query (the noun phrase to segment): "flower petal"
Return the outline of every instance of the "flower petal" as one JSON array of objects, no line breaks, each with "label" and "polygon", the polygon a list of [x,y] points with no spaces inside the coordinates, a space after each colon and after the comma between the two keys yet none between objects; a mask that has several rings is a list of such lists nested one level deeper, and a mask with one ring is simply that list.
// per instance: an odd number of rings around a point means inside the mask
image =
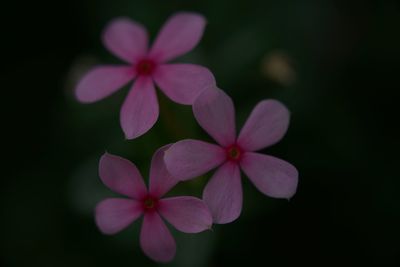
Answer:
[{"label": "flower petal", "polygon": [[133,139],[142,135],[152,128],[152,127],[157,121],[159,113],[159,109],[157,97],[153,82],[147,78],[139,78],[134,84],[127,96],[121,109],[120,120],[121,125],[127,139]]},{"label": "flower petal", "polygon": [[244,149],[248,151],[256,151],[276,143],[284,136],[288,128],[290,115],[288,110],[281,102],[274,100],[263,100],[253,110],[242,129],[238,138],[238,144]]},{"label": "flower petal", "polygon": [[142,225],[140,236],[140,242],[143,252],[149,257],[155,261],[160,262],[167,262],[171,261],[174,257],[176,252],[176,246],[175,241],[172,236],[165,224],[160,217],[157,212],[149,212],[144,215],[144,219]]},{"label": "flower petal", "polygon": [[158,149],[153,156],[150,169],[149,190],[150,194],[156,197],[160,197],[169,191],[172,187],[176,185],[179,181],[170,174],[167,170],[164,161],[164,152],[172,145],[167,145]]},{"label": "flower petal", "polygon": [[203,199],[209,207],[213,217],[214,223],[223,224],[231,222],[238,218],[242,209],[242,188],[240,176],[240,169],[235,163],[227,162],[217,170],[204,189],[203,194]]},{"label": "flower petal", "polygon": [[185,196],[180,197],[175,197],[162,199],[159,201],[159,205],[158,210],[162,216],[178,230],[187,233],[197,233],[211,228],[212,224],[212,217],[208,208],[206,204],[201,200],[197,198],[193,197]]},{"label": "flower petal", "polygon": [[96,206],[95,213],[95,217],[96,223],[101,232],[105,234],[114,234],[124,229],[141,216],[142,212],[142,207],[140,202],[130,199],[113,198],[109,198],[102,201]]},{"label": "flower petal", "polygon": [[186,53],[193,49],[199,42],[203,34],[206,23],[205,18],[199,14],[187,12],[181,12],[175,14],[168,19],[160,31],[156,39],[150,52],[150,56],[155,58],[160,61],[164,62]]},{"label": "flower petal", "polygon": [[219,89],[211,87],[202,92],[193,104],[193,110],[195,118],[203,129],[208,133],[221,145],[226,147],[233,144],[236,138],[235,117],[235,112],[233,103],[230,97],[226,93]]},{"label": "flower petal", "polygon": [[102,181],[105,185],[115,192],[128,196],[135,199],[140,199],[146,195],[147,191],[142,177],[135,165],[131,162],[124,158],[107,153],[106,153],[100,158],[99,169],[99,174]]},{"label": "flower petal", "polygon": [[271,156],[248,152],[244,154],[240,164],[244,172],[258,189],[263,193],[271,197],[280,198],[291,198],[296,192],[298,181],[298,172],[294,166],[287,162]]},{"label": "flower petal", "polygon": [[173,176],[180,180],[188,180],[203,174],[216,167],[226,160],[225,151],[219,146],[201,141],[188,139],[177,142],[172,145],[165,153],[164,159],[167,169]]},{"label": "flower petal", "polygon": [[156,72],[153,77],[155,81],[160,88],[169,98],[178,103],[182,104],[191,105],[199,94],[206,88],[210,86],[215,86],[215,79],[212,73],[206,68],[201,66],[190,64],[165,64],[157,67]]},{"label": "flower petal", "polygon": [[134,69],[129,66],[118,66],[105,65],[96,67],[90,71],[85,75],[83,77],[78,84],[75,91],[76,98],[81,102],[86,103],[90,103],[95,102],[104,98],[112,94],[122,87],[130,81],[135,78],[136,74]]},{"label": "flower petal", "polygon": [[148,45],[148,35],[146,29],[140,24],[131,20],[128,18],[123,17],[112,20],[106,27],[103,33],[102,38],[104,44],[110,52],[121,59],[129,63],[133,63],[142,57],[146,56]]}]

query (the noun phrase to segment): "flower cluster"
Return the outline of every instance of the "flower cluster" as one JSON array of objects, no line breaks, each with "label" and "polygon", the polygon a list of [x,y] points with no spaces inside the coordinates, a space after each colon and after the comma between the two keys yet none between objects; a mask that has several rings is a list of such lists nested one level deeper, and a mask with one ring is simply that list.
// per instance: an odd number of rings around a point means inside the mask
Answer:
[{"label": "flower cluster", "polygon": [[[95,102],[110,95],[129,82],[135,80],[121,108],[120,117],[121,126],[127,139],[133,139],[146,133],[156,123],[159,113],[158,103],[155,89],[155,85],[173,101],[181,104],[192,105],[194,116],[200,126],[215,140],[217,144],[189,139],[166,145],[157,150],[152,158],[149,177],[149,190],[145,185],[143,179],[135,165],[126,159],[106,153],[101,157],[99,165],[99,174],[103,183],[113,191],[128,198],[109,198],[100,202],[95,209],[96,224],[104,234],[114,234],[124,229],[134,221],[143,216],[140,238],[140,244],[144,253],[153,260],[160,262],[167,262],[173,259],[176,249],[176,244],[163,219],[180,231],[187,233],[197,233],[211,228],[213,223],[224,224],[236,220],[240,215],[242,208],[241,169],[258,190],[270,197],[290,199],[296,191],[298,176],[296,168],[286,161],[256,152],[278,142],[286,133],[289,123],[289,110],[277,100],[265,100],[256,105],[238,135],[236,134],[235,111],[232,99],[223,91],[217,88],[214,76],[206,67],[190,64],[171,64],[167,62],[193,49],[201,39],[206,22],[202,15],[182,11],[170,17],[162,28],[150,49],[148,49],[148,34],[143,26],[126,18],[116,19],[107,26],[103,35],[103,44],[114,54],[129,65],[104,65],[96,67],[83,77],[76,88],[76,96],[79,101],[85,103]],[[213,169],[217,169],[204,189],[202,199],[188,196],[161,198],[165,194],[179,182],[195,178]]]}]

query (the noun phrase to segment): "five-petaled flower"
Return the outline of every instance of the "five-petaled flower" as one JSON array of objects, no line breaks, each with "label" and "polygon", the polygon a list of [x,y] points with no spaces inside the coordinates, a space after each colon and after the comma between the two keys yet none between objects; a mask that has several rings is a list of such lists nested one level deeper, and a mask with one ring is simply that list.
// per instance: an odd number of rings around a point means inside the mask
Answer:
[{"label": "five-petaled flower", "polygon": [[181,104],[191,105],[195,99],[203,89],[211,84],[215,84],[215,80],[211,72],[204,67],[191,64],[166,64],[166,62],[186,53],[194,48],[202,37],[206,22],[203,16],[194,13],[182,12],[170,17],[161,30],[150,49],[148,49],[148,35],[146,29],[141,25],[127,18],[118,18],[109,23],[102,36],[103,42],[110,52],[130,65],[107,65],[97,66],[83,77],[76,88],[76,96],[79,101],[86,103],[94,102],[107,97],[132,80],[136,79],[121,108],[120,117],[121,126],[127,139],[133,139],[144,134],[156,123],[159,113],[159,107],[154,82],[172,100]]},{"label": "five-petaled flower", "polygon": [[254,151],[260,150],[276,143],[283,137],[287,130],[289,123],[289,112],[286,107],[276,100],[263,100],[253,110],[237,138],[236,139],[235,112],[233,102],[222,90],[213,87],[200,94],[193,105],[193,111],[196,119],[202,128],[214,138],[219,146],[205,142],[189,139],[180,141],[174,144],[166,151],[164,159],[168,170],[173,176],[181,180],[187,180],[203,174],[216,167],[220,166],[214,174],[203,191],[203,198],[209,207],[215,223],[228,223],[238,218],[242,208],[242,188],[240,176],[240,167],[258,189],[263,193],[269,196],[279,198],[291,198],[296,191],[298,179],[298,173],[295,167],[287,162],[271,156],[255,153]]},{"label": "five-petaled flower", "polygon": [[164,153],[168,146],[164,146],[155,153],[151,163],[149,183],[149,190],[147,190],[141,175],[135,165],[126,159],[106,153],[102,156],[99,166],[99,175],[104,184],[112,190],[130,198],[108,198],[98,204],[95,211],[96,223],[100,230],[106,234],[114,234],[125,228],[142,215],[144,215],[140,236],[140,245],[145,254],[152,259],[159,262],[167,262],[173,259],[176,251],[176,245],[174,239],[161,218],[160,215],[178,230],[187,233],[197,233],[210,228],[212,224],[212,217],[205,203],[200,199],[188,196],[160,198],[178,182],[166,170],[163,159]]}]

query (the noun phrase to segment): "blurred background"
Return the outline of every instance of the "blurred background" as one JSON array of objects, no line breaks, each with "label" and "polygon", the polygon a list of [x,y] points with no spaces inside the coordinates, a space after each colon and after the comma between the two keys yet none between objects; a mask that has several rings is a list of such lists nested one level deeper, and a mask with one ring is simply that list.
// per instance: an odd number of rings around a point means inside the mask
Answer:
[{"label": "blurred background", "polygon": [[[291,125],[287,134],[281,142],[263,152],[285,159],[297,167],[300,174],[298,192],[290,202],[266,197],[254,188],[247,179],[243,179],[244,201],[242,216],[231,224],[214,226],[214,230],[195,235],[181,234],[171,228],[178,245],[176,259],[165,266],[298,266],[303,265],[330,266],[351,265],[400,266],[400,231],[399,122],[400,4],[396,1],[293,0],[169,1],[99,0],[39,1],[7,1],[2,3],[1,66],[3,156],[0,202],[1,226],[0,266],[159,266],[143,255],[139,246],[140,221],[115,236],[104,236],[95,227],[92,210],[98,201],[113,194],[99,181],[97,170],[98,160],[105,151],[123,156],[135,162],[143,174],[147,176],[151,156],[158,147],[187,137],[210,140],[193,119],[190,107],[177,105],[159,93],[161,115],[155,127],[147,134],[133,141],[125,141],[119,125],[119,110],[128,87],[98,103],[87,105],[79,104],[73,97],[74,86],[83,73],[97,63],[119,63],[100,43],[100,34],[107,21],[119,16],[127,16],[144,24],[153,38],[169,14],[183,10],[201,12],[209,21],[201,44],[178,61],[204,65],[213,72],[220,87],[230,94],[236,105],[239,129],[255,104],[265,98],[275,98],[286,104],[292,113]],[[202,187],[208,179],[208,175],[178,186],[171,194],[201,195]]]}]

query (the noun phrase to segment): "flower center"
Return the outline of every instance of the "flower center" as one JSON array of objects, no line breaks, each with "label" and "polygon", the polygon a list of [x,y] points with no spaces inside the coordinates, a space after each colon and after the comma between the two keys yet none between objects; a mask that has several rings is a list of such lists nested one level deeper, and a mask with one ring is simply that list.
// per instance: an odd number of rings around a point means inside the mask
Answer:
[{"label": "flower center", "polygon": [[235,144],[228,147],[227,147],[226,151],[227,155],[227,159],[231,161],[235,161],[235,162],[240,160],[242,155],[242,151],[240,147]]},{"label": "flower center", "polygon": [[155,198],[150,196],[147,196],[147,197],[143,199],[143,208],[147,211],[155,209],[158,203],[158,199]]},{"label": "flower center", "polygon": [[155,62],[153,60],[147,59],[141,59],[136,65],[136,70],[138,75],[150,75],[153,73],[156,66]]}]

